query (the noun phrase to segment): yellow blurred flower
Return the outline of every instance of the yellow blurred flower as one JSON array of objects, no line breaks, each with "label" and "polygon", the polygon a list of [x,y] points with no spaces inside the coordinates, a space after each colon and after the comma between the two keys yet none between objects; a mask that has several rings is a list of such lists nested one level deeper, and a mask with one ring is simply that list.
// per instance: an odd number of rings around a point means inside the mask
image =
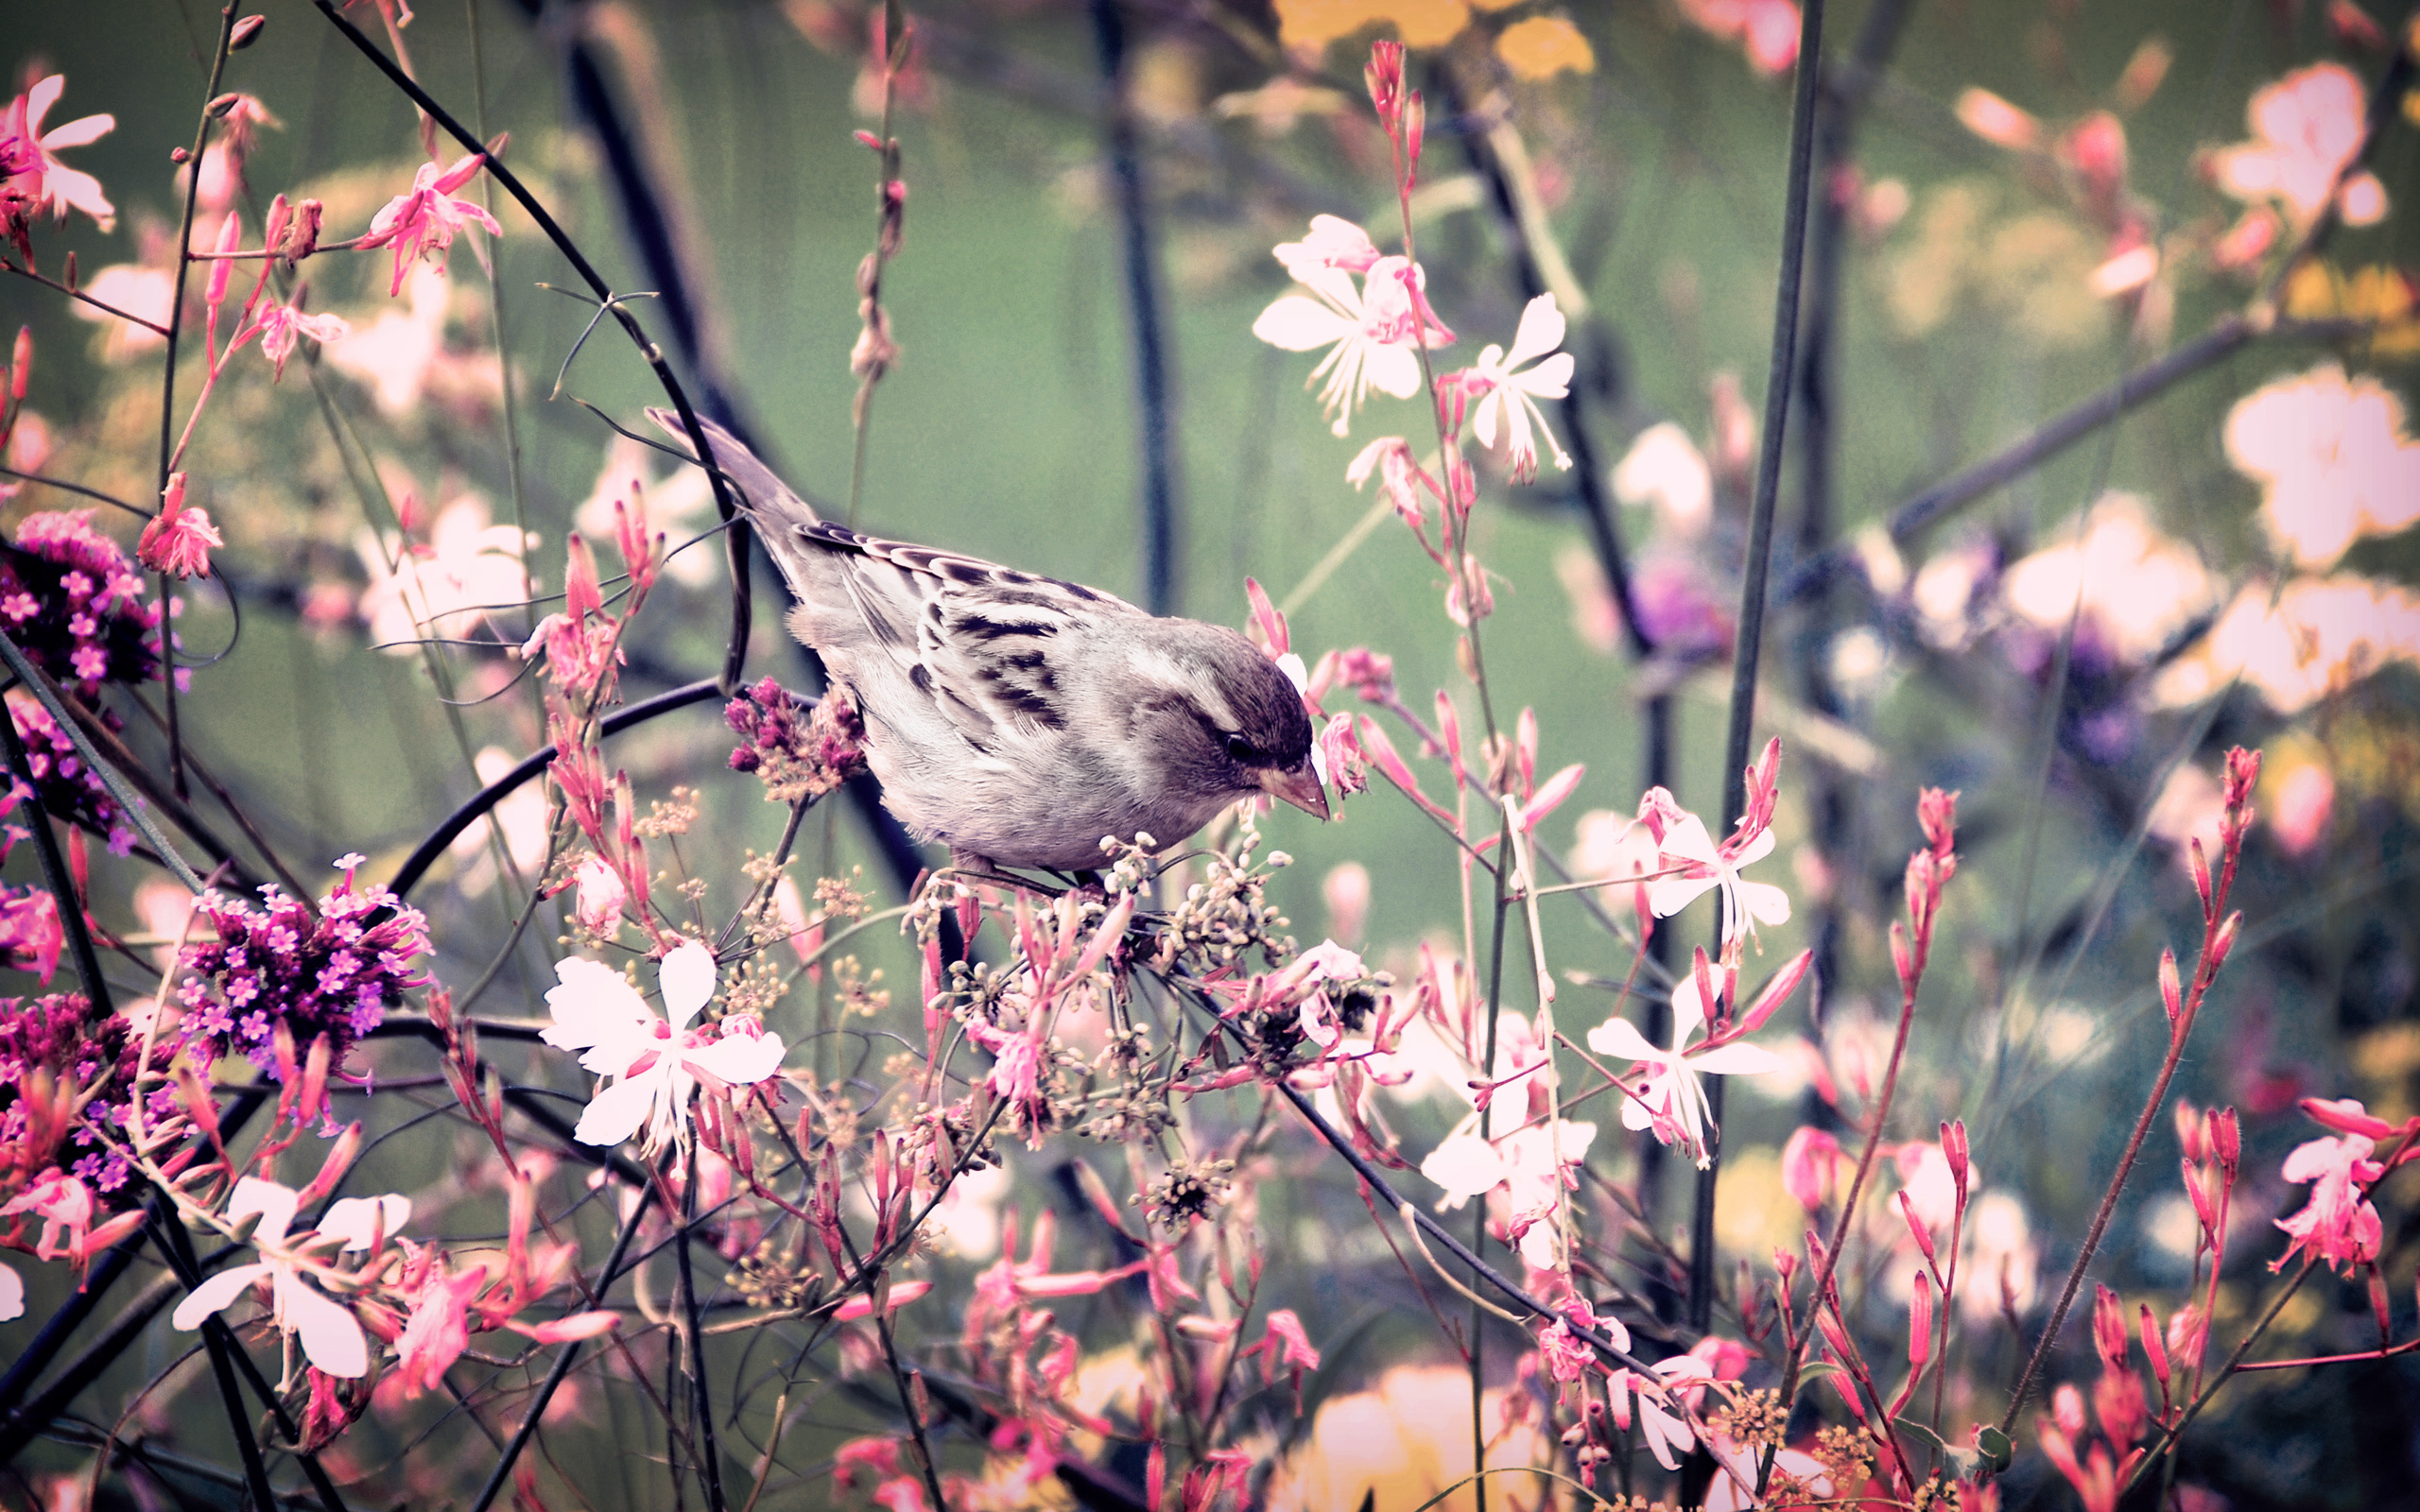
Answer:
[{"label": "yellow blurred flower", "polygon": [[2288,280],[2284,297],[2285,313],[2297,319],[2352,319],[2374,325],[2369,350],[2377,358],[2405,358],[2420,353],[2420,290],[2411,273],[2377,264],[2344,273],[2324,261],[2303,263]]},{"label": "yellow blurred flower", "polygon": [[1467,0],[1276,0],[1282,41],[1287,47],[1317,50],[1374,25],[1390,24],[1399,41],[1411,47],[1439,47],[1451,41],[1470,21]]},{"label": "yellow blurred flower", "polygon": [[2299,567],[2315,568],[2332,563],[2360,538],[2395,534],[2420,522],[2420,443],[2406,434],[2401,396],[2368,375],[2348,375],[2331,361],[2299,377],[2278,379],[2236,403],[2225,424],[2224,446],[2230,462],[2263,487],[2261,520],[2270,537]]},{"label": "yellow blurred flower", "polygon": [[[1307,1442],[1277,1468],[1270,1480],[1265,1503],[1270,1512],[1323,1512],[1370,1504],[1389,1512],[1418,1507],[1472,1474],[1470,1378],[1457,1368],[1404,1366],[1388,1371],[1372,1390],[1332,1399],[1317,1411]],[[1508,1392],[1491,1389],[1482,1398],[1482,1420],[1493,1432],[1486,1457],[1490,1469],[1507,1469],[1551,1462],[1552,1456],[1530,1422],[1503,1427]],[[1534,1493],[1534,1481],[1518,1475],[1491,1477],[1490,1505],[1504,1505],[1513,1486]],[[1478,1504],[1472,1486],[1465,1484],[1434,1504],[1444,1512],[1467,1512]]]},{"label": "yellow blurred flower", "polygon": [[1591,73],[1595,65],[1593,49],[1585,37],[1564,18],[1541,16],[1525,19],[1506,29],[1495,41],[1496,54],[1516,77],[1530,80],[1543,80],[1562,72]]},{"label": "yellow blurred flower", "polygon": [[2256,580],[2247,585],[2192,652],[2170,664],[2153,684],[2154,700],[2168,708],[2192,704],[2221,690],[2238,676],[2278,713],[2290,715],[2396,662],[2420,664],[2420,597],[2397,585],[2348,575],[2294,577],[2276,593],[2273,607],[2271,586]]}]

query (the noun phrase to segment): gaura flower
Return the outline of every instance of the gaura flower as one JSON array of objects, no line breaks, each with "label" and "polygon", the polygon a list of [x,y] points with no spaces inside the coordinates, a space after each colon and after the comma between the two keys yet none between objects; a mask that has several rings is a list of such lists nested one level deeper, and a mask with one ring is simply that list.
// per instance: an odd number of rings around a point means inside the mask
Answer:
[{"label": "gaura flower", "polygon": [[64,75],[53,75],[33,85],[25,97],[24,132],[33,143],[42,162],[42,203],[50,207],[57,220],[64,221],[70,209],[80,210],[92,217],[105,233],[114,229],[115,211],[95,176],[65,166],[56,156],[60,150],[90,144],[115,128],[112,114],[91,114],[43,132],[42,120],[64,92]]},{"label": "gaura flower", "polygon": [[432,252],[443,254],[460,229],[476,223],[493,235],[501,235],[501,227],[492,215],[476,202],[453,197],[453,192],[468,181],[487,161],[484,153],[468,154],[441,171],[434,162],[421,164],[410,191],[392,199],[373,217],[369,232],[356,244],[362,249],[391,245],[394,252],[390,297],[401,293],[410,263]]},{"label": "gaura flower", "polygon": [[2246,200],[2275,199],[2282,202],[2298,227],[2310,224],[2335,193],[2346,224],[2366,226],[2383,218],[2387,209],[2385,191],[2374,175],[2364,172],[2349,176],[2339,190],[2338,177],[2358,153],[2366,129],[2366,96],[2360,79],[2340,63],[2325,62],[2294,72],[2253,94],[2246,112],[2254,140],[2218,150],[2209,164],[2218,186],[2231,197]]},{"label": "gaura flower", "polygon": [[785,1049],[778,1035],[756,1030],[752,1019],[726,1021],[712,1031],[689,1026],[715,992],[716,966],[710,948],[693,939],[674,949],[661,961],[659,982],[666,1016],[659,1017],[621,974],[597,962],[571,956],[558,964],[559,985],[546,995],[556,1023],[540,1037],[557,1048],[581,1051],[581,1068],[610,1079],[593,1099],[574,1131],[580,1143],[613,1146],[645,1129],[642,1152],[650,1158],[669,1143],[685,1144],[690,1133],[689,1102],[701,1086],[716,1091],[757,1083],[777,1071]]},{"label": "gaura flower", "polygon": [[2270,1267],[2277,1271],[2299,1251],[2350,1275],[2355,1264],[2377,1259],[2382,1239],[2382,1223],[2376,1207],[2362,1195],[2365,1185],[2385,1174],[2384,1163],[2370,1159],[2375,1142],[2361,1134],[2346,1134],[2340,1138],[2312,1140],[2298,1146],[2285,1160],[2281,1174],[2288,1182],[2312,1182],[2309,1203],[2300,1211],[2276,1223],[2294,1242]]},{"label": "gaura flower", "polygon": [[1682,872],[1657,880],[1650,888],[1649,902],[1655,917],[1671,917],[1707,891],[1720,889],[1722,897],[1725,944],[1744,934],[1753,934],[1755,921],[1779,926],[1791,916],[1787,892],[1774,885],[1746,882],[1738,875],[1745,868],[1772,854],[1776,843],[1770,828],[1758,828],[1753,834],[1737,835],[1718,850],[1700,817],[1686,813],[1668,828],[1659,842],[1659,864],[1665,868],[1682,867]]},{"label": "gaura flower", "polygon": [[[354,1380],[368,1371],[369,1358],[365,1336],[352,1311],[317,1288],[287,1246],[287,1231],[300,1203],[297,1192],[280,1183],[248,1176],[236,1181],[224,1216],[232,1223],[259,1214],[252,1242],[266,1259],[251,1264],[233,1267],[208,1279],[191,1292],[171,1315],[174,1327],[192,1331],[256,1283],[267,1282],[271,1290],[271,1319],[288,1337],[300,1337],[308,1364],[327,1375]],[[380,1198],[347,1198],[331,1206],[318,1231],[322,1237],[340,1237],[339,1252],[371,1248],[379,1234],[392,1231],[410,1214],[409,1199],[390,1193]]]},{"label": "gaura flower", "polygon": [[1538,455],[1534,432],[1544,436],[1559,469],[1568,470],[1571,458],[1556,443],[1536,403],[1539,398],[1565,398],[1576,360],[1559,350],[1567,324],[1550,293],[1538,295],[1526,305],[1510,354],[1494,343],[1483,350],[1475,365],[1458,376],[1465,391],[1479,395],[1472,419],[1473,433],[1483,447],[1494,447],[1499,427],[1503,432],[1515,479],[1526,481],[1536,474]]},{"label": "gaura flower", "polygon": [[185,507],[186,474],[181,472],[170,475],[160,512],[145,526],[138,542],[138,558],[150,568],[180,578],[209,575],[209,553],[225,543],[202,508]]},{"label": "gaura flower", "polygon": [[1252,328],[1254,335],[1286,351],[1302,352],[1329,348],[1309,377],[1313,384],[1324,379],[1319,397],[1336,436],[1347,435],[1351,416],[1373,388],[1404,399],[1419,391],[1421,379],[1414,341],[1436,347],[1452,342],[1453,335],[1416,309],[1410,286],[1425,285],[1425,274],[1403,257],[1382,257],[1368,264],[1358,287],[1349,269],[1358,251],[1340,232],[1324,232],[1316,222],[1313,236],[1276,250],[1293,277],[1312,293],[1284,295],[1264,310]]},{"label": "gaura flower", "polygon": [[1699,1079],[1702,1074],[1760,1074],[1781,1068],[1781,1057],[1762,1047],[1734,1040],[1690,1043],[1707,1022],[1695,973],[1685,974],[1672,995],[1673,1039],[1670,1050],[1657,1050],[1630,1022],[1616,1015],[1588,1033],[1588,1045],[1599,1054],[1637,1061],[1646,1071],[1644,1081],[1622,1099],[1624,1127],[1635,1130],[1653,1128],[1660,1142],[1682,1146],[1703,1169],[1711,1163],[1704,1141],[1710,1106]]}]

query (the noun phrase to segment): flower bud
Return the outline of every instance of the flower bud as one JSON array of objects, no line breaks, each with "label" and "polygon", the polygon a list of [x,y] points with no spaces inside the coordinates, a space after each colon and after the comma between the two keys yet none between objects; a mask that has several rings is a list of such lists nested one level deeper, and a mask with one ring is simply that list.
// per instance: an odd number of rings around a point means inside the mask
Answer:
[{"label": "flower bud", "polygon": [[205,105],[205,112],[212,119],[223,119],[234,107],[242,97],[239,93],[229,92],[214,97]]},{"label": "flower bud", "polygon": [[2140,1305],[2139,1335],[2154,1374],[2165,1395],[2169,1390],[2170,1383],[2170,1370],[2168,1354],[2152,1311],[2147,1302]]},{"label": "flower bud", "polygon": [[2197,1164],[2207,1159],[2209,1151],[2208,1121],[2205,1115],[2187,1099],[2180,1098],[2174,1107],[2174,1118],[2177,1136],[2185,1160]]},{"label": "flower bud", "polygon": [[1425,133],[1425,102],[1421,92],[1415,90],[1410,93],[1403,113],[1404,177],[1403,187],[1409,189],[1417,182],[1417,168]]},{"label": "flower bud", "polygon": [[243,50],[253,44],[259,38],[267,24],[267,16],[256,14],[243,18],[237,22],[230,34],[228,46],[231,52]]},{"label": "flower bud", "polygon": [[2176,957],[2172,948],[2163,950],[2158,971],[2159,987],[2167,1018],[2172,1028],[2177,1024],[2182,1009],[2181,984]]},{"label": "flower bud", "polygon": [[2127,1370],[2130,1344],[2122,1314],[2122,1303],[2118,1295],[2104,1284],[2096,1283],[2097,1293],[2092,1322],[2095,1343],[2107,1369],[2115,1372]]},{"label": "flower bud", "polygon": [[1933,1310],[1930,1278],[1921,1271],[1914,1278],[1910,1314],[1909,1357],[1910,1366],[1920,1372],[1928,1362],[1932,1340]]},{"label": "flower bud", "polygon": [[2236,1110],[2230,1107],[2212,1115],[2210,1122],[2211,1142],[2220,1160],[2222,1171],[2229,1184],[2233,1183],[2240,1163],[2240,1143],[2239,1121]]}]

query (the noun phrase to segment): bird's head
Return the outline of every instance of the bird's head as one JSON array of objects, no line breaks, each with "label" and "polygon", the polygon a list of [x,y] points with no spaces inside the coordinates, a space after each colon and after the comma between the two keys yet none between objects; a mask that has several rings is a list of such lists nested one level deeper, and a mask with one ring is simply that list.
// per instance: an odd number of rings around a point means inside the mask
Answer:
[{"label": "bird's head", "polygon": [[1150,641],[1127,650],[1138,695],[1126,714],[1135,747],[1144,753],[1147,779],[1165,792],[1218,804],[1265,792],[1324,820],[1329,815],[1324,790],[1314,761],[1314,732],[1298,689],[1290,679],[1245,638],[1222,627],[1179,621],[1160,621]]}]

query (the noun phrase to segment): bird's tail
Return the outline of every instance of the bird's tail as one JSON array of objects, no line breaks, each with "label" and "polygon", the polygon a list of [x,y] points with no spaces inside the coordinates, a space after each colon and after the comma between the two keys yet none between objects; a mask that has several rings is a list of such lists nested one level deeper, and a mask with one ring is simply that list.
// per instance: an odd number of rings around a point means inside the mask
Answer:
[{"label": "bird's tail", "polygon": [[[700,416],[697,423],[711,447],[713,463],[738,490],[750,515],[763,524],[794,527],[815,524],[821,518],[817,510],[778,477],[745,443],[719,423]],[[676,411],[665,406],[646,409],[648,419],[678,441],[687,443],[689,435]]]}]

